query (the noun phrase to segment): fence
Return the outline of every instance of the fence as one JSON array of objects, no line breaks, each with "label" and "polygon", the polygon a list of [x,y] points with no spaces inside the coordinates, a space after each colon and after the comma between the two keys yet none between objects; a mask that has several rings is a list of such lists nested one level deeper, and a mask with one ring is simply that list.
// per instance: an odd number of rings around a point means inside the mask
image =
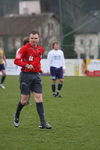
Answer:
[{"label": "fence", "polygon": [[[79,59],[66,59],[65,61],[66,67],[64,75],[67,76],[87,76],[85,75],[92,76],[100,76],[100,59],[89,59],[85,60]],[[19,75],[21,67],[17,66],[13,63],[13,59],[7,59],[7,63],[6,70],[8,75]],[[47,61],[46,59],[42,59],[41,61],[41,65],[43,72],[43,74],[46,74],[48,72],[47,69]]]}]

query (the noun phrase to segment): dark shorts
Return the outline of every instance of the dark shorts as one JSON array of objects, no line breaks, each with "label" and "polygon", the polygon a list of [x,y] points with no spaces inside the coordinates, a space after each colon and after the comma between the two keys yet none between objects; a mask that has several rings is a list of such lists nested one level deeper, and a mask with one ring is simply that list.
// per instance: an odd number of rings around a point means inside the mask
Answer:
[{"label": "dark shorts", "polygon": [[63,68],[62,67],[58,68],[54,67],[50,67],[50,71],[51,77],[52,80],[61,79],[63,79],[64,78],[63,73]]},{"label": "dark shorts", "polygon": [[42,89],[41,80],[39,73],[34,73],[36,72],[32,73],[22,72],[20,74],[20,86],[21,94],[30,95],[30,92],[42,93]]},{"label": "dark shorts", "polygon": [[0,71],[3,70],[5,70],[5,68],[4,64],[0,64]]}]

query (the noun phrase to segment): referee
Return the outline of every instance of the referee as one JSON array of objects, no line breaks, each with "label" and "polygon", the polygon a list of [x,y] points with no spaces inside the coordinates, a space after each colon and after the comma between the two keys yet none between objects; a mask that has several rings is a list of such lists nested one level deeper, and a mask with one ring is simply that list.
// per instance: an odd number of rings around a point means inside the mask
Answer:
[{"label": "referee", "polygon": [[23,108],[27,103],[31,92],[35,100],[36,104],[37,111],[40,119],[40,123],[39,127],[42,128],[50,129],[53,127],[48,123],[46,122],[45,117],[44,109],[43,104],[42,92],[42,88],[40,74],[39,74],[41,71],[41,66],[40,62],[41,60],[41,56],[42,56],[44,52],[44,48],[42,48],[39,44],[38,46],[39,38],[39,33],[36,31],[32,31],[29,35],[29,43],[28,43],[21,48],[20,49],[18,52],[14,61],[15,64],[22,67],[20,75],[20,82],[21,98],[18,104],[14,118],[14,126],[17,127],[19,126],[19,123],[20,113]]}]

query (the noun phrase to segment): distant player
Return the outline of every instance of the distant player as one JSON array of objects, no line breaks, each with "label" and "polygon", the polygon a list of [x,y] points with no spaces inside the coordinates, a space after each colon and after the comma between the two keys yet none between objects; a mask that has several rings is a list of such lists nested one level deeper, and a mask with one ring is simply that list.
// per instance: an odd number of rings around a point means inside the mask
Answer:
[{"label": "distant player", "polygon": [[[23,40],[23,45],[26,45],[29,41],[29,37],[24,37]],[[21,48],[19,48],[16,53],[17,54],[20,49]]]},{"label": "distant player", "polygon": [[[25,44],[29,43],[29,37],[24,37],[23,40],[23,45],[27,45]],[[16,69],[17,75],[19,75],[21,71],[21,67],[17,65],[16,64]],[[19,52],[20,48],[16,51],[16,56],[18,52]]]},{"label": "distant player", "polygon": [[86,59],[83,59],[82,68],[82,72],[85,77],[87,74],[87,70]]},{"label": "distant player", "polygon": [[0,82],[0,88],[5,89],[5,86],[3,84],[6,78],[6,74],[5,65],[7,65],[6,58],[4,52],[4,51],[1,47],[0,50],[0,71],[2,74],[2,76]]},{"label": "distant player", "polygon": [[[64,80],[64,75],[63,75],[65,68],[65,62],[64,55],[63,51],[58,48],[60,47],[58,42],[54,42],[52,45],[52,48],[54,49],[50,50],[49,54],[48,52],[47,60],[48,72],[50,72],[51,77],[52,81],[52,85],[51,86],[52,92],[54,97],[61,97],[60,92],[62,88]],[[57,87],[57,91],[56,88],[56,82],[58,78],[59,82]]]}]

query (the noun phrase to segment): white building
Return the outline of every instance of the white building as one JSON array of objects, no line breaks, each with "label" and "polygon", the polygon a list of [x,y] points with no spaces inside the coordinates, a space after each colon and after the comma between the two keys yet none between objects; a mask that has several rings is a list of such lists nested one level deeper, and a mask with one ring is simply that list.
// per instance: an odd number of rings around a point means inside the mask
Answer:
[{"label": "white building", "polygon": [[80,26],[81,26],[83,27],[79,29],[75,35],[75,45],[74,49],[76,52],[78,56],[78,58],[100,58],[100,18],[99,20],[100,16],[100,12],[95,13],[97,14],[93,14],[87,15],[87,16],[84,21],[83,19],[82,22]]},{"label": "white building", "polygon": [[24,15],[26,14],[27,15],[35,13],[36,14],[40,14],[41,12],[40,4],[40,0],[35,0],[33,1],[20,1],[19,4],[19,14]]}]

